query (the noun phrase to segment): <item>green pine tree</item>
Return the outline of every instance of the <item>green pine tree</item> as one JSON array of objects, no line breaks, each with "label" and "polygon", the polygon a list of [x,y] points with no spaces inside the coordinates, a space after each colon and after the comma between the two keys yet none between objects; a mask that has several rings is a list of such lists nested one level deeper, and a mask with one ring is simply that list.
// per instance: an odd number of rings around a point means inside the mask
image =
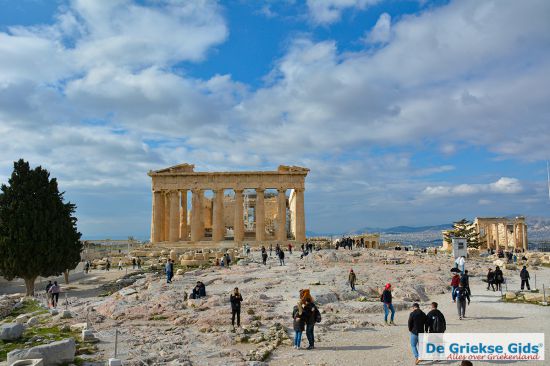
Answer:
[{"label": "green pine tree", "polygon": [[462,219],[453,223],[453,229],[448,231],[444,235],[445,241],[450,244],[453,237],[460,238],[466,238],[468,247],[476,248],[480,248],[480,240],[479,236],[476,231],[474,226],[471,222],[466,219]]},{"label": "green pine tree", "polygon": [[31,170],[28,162],[21,159],[14,163],[14,169],[7,185],[2,184],[0,194],[0,275],[9,280],[16,278],[24,279],[26,287],[26,296],[34,296],[34,284],[37,277],[57,276],[76,267],[80,260],[80,254],[82,247],[80,240],[81,235],[77,230],[76,224],[77,220],[74,214],[76,206],[69,202],[63,203],[63,193],[59,192],[56,178],[51,179],[48,171],[40,167]]}]

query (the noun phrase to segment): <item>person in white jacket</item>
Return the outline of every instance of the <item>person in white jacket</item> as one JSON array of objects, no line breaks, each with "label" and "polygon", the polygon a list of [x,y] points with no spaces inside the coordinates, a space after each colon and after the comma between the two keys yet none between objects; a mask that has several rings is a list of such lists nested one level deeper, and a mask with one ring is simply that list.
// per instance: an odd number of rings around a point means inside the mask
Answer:
[{"label": "person in white jacket", "polygon": [[461,274],[464,274],[465,268],[465,257],[463,256],[459,256],[455,261],[455,263],[457,267],[461,272]]}]

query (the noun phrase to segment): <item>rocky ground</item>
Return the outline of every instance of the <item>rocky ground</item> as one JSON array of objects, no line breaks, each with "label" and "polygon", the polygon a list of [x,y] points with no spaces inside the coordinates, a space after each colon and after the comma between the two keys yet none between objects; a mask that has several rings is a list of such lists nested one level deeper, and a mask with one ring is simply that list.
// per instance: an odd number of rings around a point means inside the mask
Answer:
[{"label": "rocky ground", "polygon": [[[80,355],[84,360],[101,362],[113,356],[115,335],[118,329],[118,356],[128,365],[248,365],[252,364],[305,365],[366,364],[371,361],[380,364],[412,364],[412,356],[408,348],[407,315],[412,302],[420,302],[426,310],[430,301],[437,300],[450,320],[450,331],[480,332],[485,331],[508,331],[510,325],[521,328],[516,331],[549,331],[548,323],[536,317],[547,318],[549,308],[537,305],[500,302],[500,293],[486,292],[481,281],[493,259],[478,258],[469,260],[467,266],[472,276],[473,300],[468,321],[458,322],[455,309],[449,298],[450,269],[453,261],[447,255],[362,249],[351,251],[322,250],[302,260],[295,254],[288,259],[285,266],[280,266],[273,256],[265,267],[261,264],[258,253],[230,268],[214,267],[190,270],[175,276],[172,284],[167,284],[162,273],[132,273],[124,278],[102,284],[94,273],[69,293],[69,310],[74,318],[64,320],[56,316],[42,326],[89,322],[98,341],[91,355]],[[292,332],[291,311],[301,288],[309,288],[322,311],[323,321],[315,327],[318,341],[316,351],[294,350],[291,345]],[[395,306],[399,310],[396,318],[397,326],[384,326],[378,291],[387,281],[394,285]],[[234,287],[239,287],[243,295],[242,327],[233,332],[230,325],[229,296]],[[200,279],[207,287],[207,298],[199,300],[188,300],[186,295]],[[550,283],[550,269],[532,267],[531,273],[539,275],[539,283]],[[349,268],[354,268],[358,278],[357,291],[351,291],[346,283]],[[510,279],[519,277],[517,270],[509,269],[504,272]],[[507,285],[515,290],[519,287],[512,279]]]}]

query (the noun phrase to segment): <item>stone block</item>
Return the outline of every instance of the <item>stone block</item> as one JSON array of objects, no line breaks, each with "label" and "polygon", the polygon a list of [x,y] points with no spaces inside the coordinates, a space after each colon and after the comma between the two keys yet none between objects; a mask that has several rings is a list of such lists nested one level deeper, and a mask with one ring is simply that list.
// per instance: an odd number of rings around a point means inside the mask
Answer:
[{"label": "stone block", "polygon": [[26,324],[31,327],[37,325],[39,322],[38,317],[34,316],[30,318],[29,318]]},{"label": "stone block", "polygon": [[108,361],[108,366],[122,366],[122,361],[118,359],[112,358],[111,357]]},{"label": "stone block", "polygon": [[29,314],[22,314],[18,316],[17,316],[15,320],[15,322],[20,323],[22,324],[27,322],[30,317]]},{"label": "stone block", "polygon": [[76,332],[77,331],[81,331],[85,329],[87,329],[87,323],[85,322],[81,322],[83,323],[78,323],[70,325],[70,331]]},{"label": "stone block", "polygon": [[7,341],[15,340],[21,337],[25,329],[25,328],[22,324],[18,323],[6,323],[8,324],[3,324],[0,328],[0,340]]},{"label": "stone block", "polygon": [[82,341],[87,342],[92,342],[96,340],[96,338],[94,335],[93,331],[89,329],[83,329],[81,333]]},{"label": "stone block", "polygon": [[543,294],[539,293],[525,293],[524,296],[525,301],[532,302],[539,302],[543,301]]},{"label": "stone block", "polygon": [[128,296],[138,293],[136,292],[138,291],[133,288],[125,288],[119,291],[119,293],[120,295],[124,296]]},{"label": "stone block", "polygon": [[62,319],[66,319],[73,318],[73,317],[72,313],[68,310],[63,310],[60,317]]},{"label": "stone block", "polygon": [[517,296],[515,292],[508,292],[505,294],[505,298],[508,300],[511,300],[516,299]]},{"label": "stone block", "polygon": [[76,344],[73,338],[70,338],[26,349],[16,349],[8,353],[7,358],[8,364],[10,365],[16,361],[28,359],[43,359],[44,365],[47,366],[73,362],[76,351]]}]

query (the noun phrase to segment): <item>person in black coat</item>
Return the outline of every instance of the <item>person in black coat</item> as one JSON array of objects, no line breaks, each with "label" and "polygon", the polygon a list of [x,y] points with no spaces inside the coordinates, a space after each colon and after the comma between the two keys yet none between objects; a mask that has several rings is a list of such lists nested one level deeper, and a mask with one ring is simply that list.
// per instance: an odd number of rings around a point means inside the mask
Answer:
[{"label": "person in black coat", "polygon": [[314,327],[316,322],[317,314],[319,311],[315,304],[308,298],[305,298],[306,303],[303,310],[303,316],[306,326],[306,334],[308,341],[309,345],[307,348],[308,350],[314,348]]},{"label": "person in black coat", "polygon": [[408,327],[410,334],[410,339],[411,349],[415,358],[415,363],[419,364],[420,360],[419,359],[418,346],[419,340],[418,333],[424,333],[426,319],[426,315],[419,307],[419,303],[413,303],[413,310],[410,314],[408,321]]},{"label": "person in black coat", "polygon": [[463,274],[461,275],[460,280],[460,281],[467,290],[470,296],[471,296],[471,292],[469,284],[469,277],[468,270],[465,270]]},{"label": "person in black coat", "polygon": [[231,320],[233,328],[234,328],[235,324],[235,316],[237,319],[237,327],[240,327],[241,302],[243,301],[242,295],[240,294],[239,290],[236,286],[233,293],[230,297],[231,308],[232,312],[232,320]]},{"label": "person in black coat", "polygon": [[521,285],[521,290],[524,290],[524,285],[526,285],[528,290],[530,291],[530,286],[529,281],[530,277],[529,273],[526,268],[526,266],[523,266],[522,270],[520,271]]},{"label": "person in black coat", "polygon": [[494,292],[495,290],[494,284],[495,278],[494,273],[490,267],[487,274],[487,291],[491,287]]},{"label": "person in black coat", "polygon": [[279,250],[278,255],[280,263],[281,266],[285,265],[284,262],[285,255],[283,250]]},{"label": "person in black coat", "polygon": [[446,321],[444,316],[442,312],[438,310],[438,306],[437,302],[431,302],[431,310],[427,313],[426,317],[425,328],[425,332],[430,333],[444,333],[446,329]]},{"label": "person in black coat", "polygon": [[503,273],[499,266],[496,266],[496,268],[494,272],[494,281],[496,285],[496,289],[497,291],[501,290],[501,285],[504,281]]},{"label": "person in black coat", "polygon": [[262,261],[263,265],[266,265],[267,257],[268,257],[266,248],[263,245],[261,251]]},{"label": "person in black coat", "polygon": [[466,306],[466,300],[469,306],[470,300],[469,293],[462,283],[460,283],[460,284],[456,291],[457,301],[457,308],[459,316],[460,321],[461,320],[466,317],[465,316]]}]

